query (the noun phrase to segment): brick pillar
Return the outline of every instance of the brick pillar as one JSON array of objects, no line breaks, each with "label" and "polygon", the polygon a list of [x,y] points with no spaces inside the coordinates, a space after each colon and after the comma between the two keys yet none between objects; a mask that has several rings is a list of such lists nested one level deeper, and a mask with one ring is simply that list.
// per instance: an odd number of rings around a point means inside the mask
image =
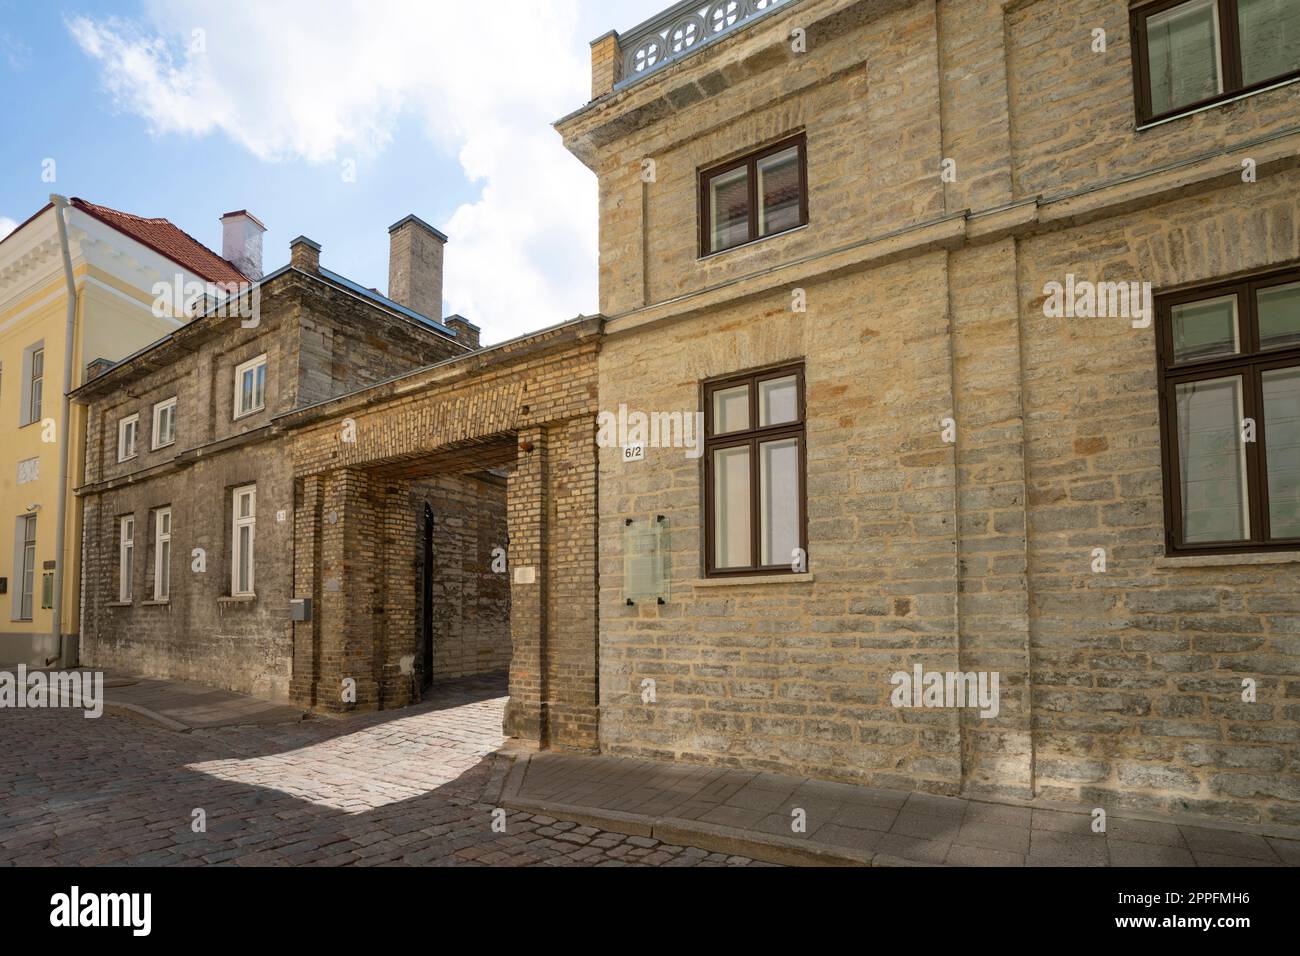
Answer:
[{"label": "brick pillar", "polygon": [[512,651],[509,679],[509,697],[503,727],[505,735],[547,745],[546,598],[547,569],[546,565],[548,456],[547,436],[544,428],[534,427],[522,431],[518,437],[517,466],[508,481],[507,512],[510,539],[508,560],[511,576],[511,625]]},{"label": "brick pillar", "polygon": [[[1000,709],[997,717],[983,718],[975,707],[960,712],[962,787],[964,793],[1019,798],[1034,797],[1034,759],[1031,636],[1028,582],[1029,540],[1021,362],[1016,240],[1007,240],[951,255],[949,273],[954,361],[954,415],[958,422],[957,468],[960,509],[959,554],[959,654],[961,671],[999,673]],[[1078,549],[1086,560],[1090,545],[1085,537]]]},{"label": "brick pillar", "polygon": [[[320,529],[320,596],[317,625],[320,638],[320,677],[315,694],[316,706],[331,711],[370,711],[378,708],[379,692],[375,659],[378,630],[376,622],[377,522],[373,503],[370,498],[370,477],[365,472],[342,468],[325,476]],[[343,682],[347,677],[355,681],[356,701],[343,701]]]},{"label": "brick pillar", "polygon": [[598,750],[598,679],[597,572],[598,530],[596,425],[594,419],[582,416],[553,427],[549,436],[548,459],[547,583],[548,587],[547,645],[549,744],[560,749]]},{"label": "brick pillar", "polygon": [[313,620],[293,624],[293,671],[290,684],[290,697],[295,704],[309,708],[315,706],[317,685],[320,679],[320,616],[321,580],[319,575],[323,489],[323,477],[313,474],[295,483],[293,598],[311,598],[313,605]]},{"label": "brick pillar", "polygon": [[406,706],[419,700],[419,674],[416,662],[419,621],[417,613],[417,592],[419,587],[418,558],[422,504],[418,506],[412,499],[408,482],[390,482],[382,489],[380,521],[382,550],[379,566],[385,571],[376,582],[382,609],[378,624],[382,630],[380,665],[380,707],[384,709]]},{"label": "brick pillar", "polygon": [[613,91],[614,86],[622,77],[622,61],[618,33],[612,31],[591,42],[592,70],[592,96],[593,100]]}]

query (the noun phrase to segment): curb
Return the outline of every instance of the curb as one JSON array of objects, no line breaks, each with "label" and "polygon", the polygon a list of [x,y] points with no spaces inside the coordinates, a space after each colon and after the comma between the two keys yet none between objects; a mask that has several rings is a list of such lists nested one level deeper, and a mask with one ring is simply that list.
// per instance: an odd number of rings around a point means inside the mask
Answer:
[{"label": "curb", "polygon": [[515,760],[501,793],[501,803],[508,808],[556,818],[617,833],[652,838],[671,845],[695,846],[706,850],[748,857],[755,860],[791,866],[841,867],[886,866],[916,866],[912,861],[847,848],[813,844],[809,841],[737,828],[671,817],[658,817],[529,799],[518,795],[526,775],[530,757],[522,756]]}]

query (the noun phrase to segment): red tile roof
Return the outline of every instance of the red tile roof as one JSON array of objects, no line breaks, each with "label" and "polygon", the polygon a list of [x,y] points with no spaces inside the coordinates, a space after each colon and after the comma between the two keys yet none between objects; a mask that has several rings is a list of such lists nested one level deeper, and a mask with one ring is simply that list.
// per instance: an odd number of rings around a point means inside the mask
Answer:
[{"label": "red tile roof", "polygon": [[213,283],[246,283],[252,281],[227,260],[217,254],[164,218],[146,218],[123,212],[73,197],[70,202],[73,206],[124,234],[140,242],[192,272]]}]

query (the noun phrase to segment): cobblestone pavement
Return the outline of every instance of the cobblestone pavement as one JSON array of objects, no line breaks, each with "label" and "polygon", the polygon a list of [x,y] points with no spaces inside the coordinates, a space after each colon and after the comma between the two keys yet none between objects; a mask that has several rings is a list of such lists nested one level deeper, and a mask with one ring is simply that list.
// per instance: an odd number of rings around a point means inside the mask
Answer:
[{"label": "cobblestone pavement", "polygon": [[[421,707],[350,719],[219,728],[179,734],[129,716],[110,713],[91,721],[75,710],[0,710],[0,865],[289,865],[714,866],[767,864],[516,812],[506,813],[505,832],[493,832],[493,810],[509,763],[490,754],[500,745],[504,687],[499,680],[477,679],[437,687]],[[193,832],[200,810],[207,831]]]}]

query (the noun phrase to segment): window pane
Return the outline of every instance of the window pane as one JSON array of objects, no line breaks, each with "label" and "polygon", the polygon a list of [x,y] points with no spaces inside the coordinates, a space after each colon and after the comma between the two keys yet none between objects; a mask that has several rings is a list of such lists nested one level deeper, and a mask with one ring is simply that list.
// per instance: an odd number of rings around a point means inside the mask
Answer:
[{"label": "window pane", "polygon": [[254,407],[262,407],[264,403],[266,366],[263,364],[256,367],[254,371],[255,378],[254,399]]},{"label": "window pane", "polygon": [[1238,0],[1242,55],[1243,82],[1248,85],[1282,75],[1300,69],[1300,4],[1293,0]]},{"label": "window pane", "polygon": [[247,593],[250,589],[249,584],[251,557],[251,529],[247,526],[242,526],[238,529],[239,538],[238,590],[242,593]]},{"label": "window pane", "polygon": [[1215,96],[1223,91],[1219,44],[1217,0],[1192,0],[1173,8],[1153,15],[1146,19],[1152,114],[1156,115]]},{"label": "window pane", "polygon": [[799,523],[800,516],[799,497],[798,440],[793,438],[760,444],[760,490],[761,502],[760,517],[761,565],[789,564],[794,558],[793,551],[800,546]]},{"label": "window pane", "polygon": [[746,430],[750,427],[749,416],[749,390],[747,385],[713,391],[713,434],[717,435]]},{"label": "window pane", "polygon": [[1260,290],[1257,297],[1260,343],[1262,350],[1300,345],[1300,282]]},{"label": "window pane", "polygon": [[1234,541],[1248,538],[1250,533],[1247,509],[1246,459],[1241,424],[1244,417],[1240,377],[1234,377],[1178,385],[1176,389],[1176,422],[1184,538],[1187,544]]},{"label": "window pane", "polygon": [[242,413],[248,411],[253,408],[254,389],[253,385],[254,379],[253,370],[245,370],[241,377],[242,392],[239,409]]},{"label": "window pane", "polygon": [[796,146],[758,161],[759,225],[759,235],[764,236],[799,226],[801,217],[799,150]]},{"label": "window pane", "polygon": [[799,417],[797,397],[797,376],[789,376],[783,378],[764,381],[759,383],[759,426],[763,427],[797,421]]},{"label": "window pane", "polygon": [[1300,367],[1263,372],[1264,421],[1266,432],[1266,472],[1271,536],[1276,539],[1300,537]]},{"label": "window pane", "polygon": [[1172,311],[1174,362],[1185,362],[1235,354],[1240,351],[1239,327],[1236,295],[1230,295],[1202,301],[1173,306]]},{"label": "window pane", "polygon": [[169,572],[171,552],[171,546],[170,541],[163,541],[160,547],[160,570],[158,586],[158,597],[163,600],[169,596]]},{"label": "window pane", "polygon": [[720,449],[713,453],[714,475],[714,527],[715,567],[720,568],[748,567],[751,562],[750,464],[748,447]]},{"label": "window pane", "polygon": [[709,182],[710,240],[710,251],[718,251],[748,241],[749,237],[748,219],[749,215],[748,175],[745,166],[713,177]]}]

